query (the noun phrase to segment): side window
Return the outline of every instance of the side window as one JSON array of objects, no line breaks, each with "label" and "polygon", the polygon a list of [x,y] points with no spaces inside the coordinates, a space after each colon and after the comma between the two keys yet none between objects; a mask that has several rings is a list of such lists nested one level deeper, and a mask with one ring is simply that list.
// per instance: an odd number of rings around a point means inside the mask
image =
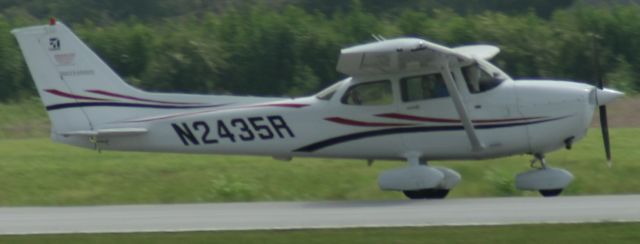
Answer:
[{"label": "side window", "polygon": [[352,105],[388,105],[393,103],[393,97],[392,93],[391,82],[387,80],[383,81],[369,82],[355,85],[349,88],[345,94],[341,99],[342,103]]},{"label": "side window", "polygon": [[401,86],[402,101],[409,102],[430,99],[436,98],[445,97],[449,96],[443,77],[439,72],[435,74],[431,74],[419,76],[403,78],[400,82]]},{"label": "side window", "polygon": [[487,91],[492,89],[500,85],[504,80],[503,78],[499,77],[499,75],[492,75],[483,70],[478,64],[468,66],[462,68],[462,72],[466,81],[468,88],[471,93],[479,93]]}]

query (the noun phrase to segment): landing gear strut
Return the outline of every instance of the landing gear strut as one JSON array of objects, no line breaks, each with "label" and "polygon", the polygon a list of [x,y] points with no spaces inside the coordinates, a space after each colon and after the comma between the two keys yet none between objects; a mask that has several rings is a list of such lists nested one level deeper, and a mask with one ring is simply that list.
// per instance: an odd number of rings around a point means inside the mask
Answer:
[{"label": "landing gear strut", "polygon": [[[547,167],[545,158],[543,154],[534,154],[534,158],[530,161],[530,167],[536,169],[543,169]],[[536,162],[540,164],[540,166],[536,166]]]},{"label": "landing gear strut", "polygon": [[[560,195],[563,191],[573,179],[573,175],[566,170],[557,168],[548,167],[543,154],[534,154],[534,158],[531,162],[531,167],[535,169],[521,173],[516,176],[516,188],[521,190],[538,191],[543,197],[554,197]],[[540,166],[535,166],[537,162]]]}]

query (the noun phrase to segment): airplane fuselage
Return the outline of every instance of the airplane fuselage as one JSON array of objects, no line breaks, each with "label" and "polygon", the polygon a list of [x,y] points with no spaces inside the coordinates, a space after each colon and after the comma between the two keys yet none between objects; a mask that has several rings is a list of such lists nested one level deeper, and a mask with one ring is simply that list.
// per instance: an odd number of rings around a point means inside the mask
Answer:
[{"label": "airplane fuselage", "polygon": [[[479,136],[487,149],[477,152],[472,149],[450,99],[445,97],[405,103],[397,96],[391,104],[366,106],[344,104],[340,99],[351,86],[366,82],[347,79],[339,84],[333,97],[326,101],[313,96],[295,99],[269,99],[248,104],[232,104],[214,108],[171,111],[170,115],[145,117],[117,122],[113,125],[144,126],[152,133],[140,135],[111,138],[107,141],[98,141],[98,146],[105,150],[160,151],[195,153],[266,155],[280,158],[297,157],[330,157],[372,159],[403,159],[403,152],[419,152],[427,159],[476,159],[500,157],[517,154],[549,152],[565,146],[569,139],[571,144],[583,137],[587,131],[596,105],[594,100],[595,92],[593,87],[585,84],[556,81],[513,81],[509,79],[487,92],[476,94],[464,93],[464,99],[474,121]],[[399,79],[389,78],[394,94],[399,94]],[[80,145],[91,148],[96,146],[83,140]]]}]

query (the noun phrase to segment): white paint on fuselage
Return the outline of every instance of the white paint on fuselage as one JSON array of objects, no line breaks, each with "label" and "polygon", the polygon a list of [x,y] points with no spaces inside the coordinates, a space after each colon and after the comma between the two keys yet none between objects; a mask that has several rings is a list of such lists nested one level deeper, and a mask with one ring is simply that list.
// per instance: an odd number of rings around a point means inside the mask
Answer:
[{"label": "white paint on fuselage", "polygon": [[592,96],[594,87],[586,84],[562,81],[523,80],[515,82],[519,109],[524,116],[540,116],[561,117],[568,116],[568,117],[555,121],[527,126],[528,138],[531,153],[544,153],[552,151],[565,146],[563,141],[572,137],[574,142],[579,140],[585,136],[592,119],[595,107],[595,103],[591,102],[589,96]]},{"label": "white paint on fuselage", "polygon": [[[238,154],[278,156],[356,158],[365,159],[404,159],[403,154],[409,151],[421,152],[424,158],[442,160],[491,158],[528,153],[544,153],[563,147],[565,138],[573,137],[575,142],[584,136],[593,115],[595,104],[589,104],[589,93],[593,87],[580,83],[545,81],[516,81],[508,80],[494,89],[480,94],[462,93],[473,120],[482,120],[535,117],[559,119],[535,124],[477,130],[479,137],[486,146],[485,150],[473,152],[464,130],[402,133],[372,136],[336,143],[310,151],[295,151],[303,147],[334,138],[366,132],[386,129],[386,127],[362,127],[340,124],[325,120],[331,117],[342,117],[359,121],[388,122],[404,122],[385,118],[377,117],[378,114],[393,113],[411,114],[417,116],[439,118],[458,118],[450,98],[430,99],[413,104],[396,101],[393,105],[379,106],[357,106],[341,104],[340,98],[349,86],[357,81],[347,80],[329,102],[312,97],[279,100],[271,103],[309,104],[300,108],[278,107],[256,107],[223,109],[171,118],[140,122],[153,133],[139,136],[110,138],[108,142],[100,147],[105,150],[162,151],[189,153]],[[269,126],[267,116],[281,116],[295,136],[279,137],[272,128],[273,139],[261,139],[254,130],[254,140],[244,141],[238,138],[242,133],[239,127],[230,125],[233,120],[255,118],[265,118],[259,123]],[[184,145],[171,124],[188,125],[200,143]],[[198,122],[209,124],[210,138],[219,142],[211,144],[203,143],[203,129],[195,130],[192,125]],[[219,120],[236,137],[235,141],[217,136]],[[421,122],[418,126],[450,126],[450,123]],[[398,78],[392,78],[393,90],[398,90]],[[86,147],[94,148],[92,144],[84,143]]]}]

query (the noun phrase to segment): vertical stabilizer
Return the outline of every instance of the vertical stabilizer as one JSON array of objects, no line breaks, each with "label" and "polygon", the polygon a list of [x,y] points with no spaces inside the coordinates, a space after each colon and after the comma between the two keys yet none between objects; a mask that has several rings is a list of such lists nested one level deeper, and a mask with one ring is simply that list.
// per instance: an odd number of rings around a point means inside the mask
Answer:
[{"label": "vertical stabilizer", "polygon": [[[38,26],[16,29],[12,32],[16,37],[37,88],[39,94],[48,112],[52,125],[53,132],[61,132],[79,130],[92,130],[92,124],[84,110],[80,107],[73,109],[51,109],[62,106],[69,106],[83,102],[94,100],[88,96],[80,95],[85,88],[100,86],[104,84],[97,84],[100,76],[120,79],[100,60],[90,51],[86,53],[88,49],[68,28],[61,23],[52,25]],[[106,71],[100,71],[96,68],[106,68]]]}]

